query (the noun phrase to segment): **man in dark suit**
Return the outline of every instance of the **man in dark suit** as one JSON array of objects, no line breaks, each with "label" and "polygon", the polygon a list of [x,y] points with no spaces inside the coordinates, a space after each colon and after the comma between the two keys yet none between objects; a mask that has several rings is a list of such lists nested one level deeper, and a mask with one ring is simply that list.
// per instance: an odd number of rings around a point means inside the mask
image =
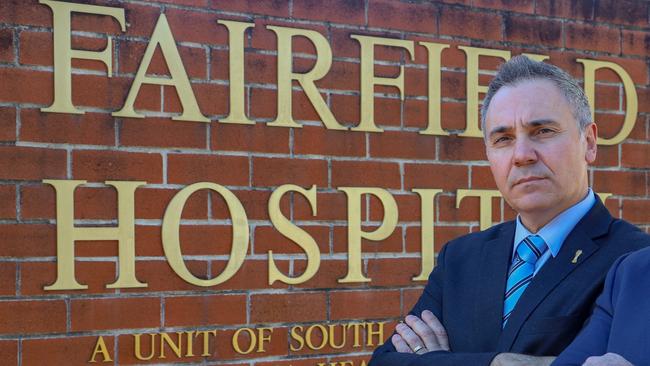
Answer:
[{"label": "man in dark suit", "polygon": [[649,346],[650,332],[650,277],[650,248],[646,248],[639,251],[631,253],[620,258],[614,263],[607,276],[603,293],[598,298],[592,315],[588,323],[578,336],[556,360],[553,365],[618,366],[647,365],[650,361],[650,350]]},{"label": "man in dark suit", "polygon": [[453,240],[443,247],[422,296],[405,320],[396,327],[396,333],[383,345],[376,349],[370,362],[370,366],[424,365],[548,365],[577,335],[590,313],[594,302],[601,290],[606,272],[618,256],[650,244],[650,237],[626,222],[613,218],[588,186],[588,165],[595,160],[597,128],[592,119],[588,101],[578,83],[557,67],[518,56],[504,64],[490,84],[482,109],[482,122],[488,160],[498,188],[507,202],[518,214],[517,219]]}]

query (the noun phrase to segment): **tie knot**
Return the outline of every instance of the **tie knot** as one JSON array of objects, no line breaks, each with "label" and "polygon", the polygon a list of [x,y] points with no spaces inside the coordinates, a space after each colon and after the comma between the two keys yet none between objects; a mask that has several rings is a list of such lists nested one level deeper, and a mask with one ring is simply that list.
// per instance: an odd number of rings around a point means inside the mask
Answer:
[{"label": "tie knot", "polygon": [[517,253],[521,259],[529,263],[534,264],[542,255],[546,250],[547,246],[543,238],[538,235],[529,235],[520,242],[517,249]]}]

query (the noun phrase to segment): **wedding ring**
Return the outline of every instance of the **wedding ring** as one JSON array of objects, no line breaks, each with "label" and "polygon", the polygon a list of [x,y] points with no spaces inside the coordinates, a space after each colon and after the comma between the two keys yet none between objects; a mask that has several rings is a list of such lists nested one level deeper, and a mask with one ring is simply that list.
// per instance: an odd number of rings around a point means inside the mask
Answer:
[{"label": "wedding ring", "polygon": [[422,345],[420,345],[416,346],[414,349],[413,347],[413,352],[416,353],[424,348]]}]

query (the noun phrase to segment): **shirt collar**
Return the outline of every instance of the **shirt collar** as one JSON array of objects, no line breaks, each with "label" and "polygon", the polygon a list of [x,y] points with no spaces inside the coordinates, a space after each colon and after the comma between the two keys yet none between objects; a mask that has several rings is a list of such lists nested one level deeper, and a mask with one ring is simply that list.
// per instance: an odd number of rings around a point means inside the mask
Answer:
[{"label": "shirt collar", "polygon": [[[558,254],[566,238],[576,225],[587,213],[593,206],[596,201],[595,195],[589,187],[586,196],[579,202],[561,213],[539,230],[536,234],[542,237],[549,248],[553,258]],[[533,235],[521,222],[519,215],[517,217],[513,253],[520,242],[529,235]]]}]

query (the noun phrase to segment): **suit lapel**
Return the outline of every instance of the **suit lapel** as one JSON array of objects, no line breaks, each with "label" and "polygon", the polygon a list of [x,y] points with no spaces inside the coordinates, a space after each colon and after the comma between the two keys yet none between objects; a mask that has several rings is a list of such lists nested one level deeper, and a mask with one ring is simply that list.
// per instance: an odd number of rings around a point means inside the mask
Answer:
[{"label": "suit lapel", "polygon": [[592,208],[570,233],[557,256],[548,260],[537,274],[517,303],[498,343],[498,350],[505,351],[511,348],[522,326],[541,302],[552,292],[555,287],[588,259],[588,258],[600,248],[592,239],[607,232],[611,221],[611,217],[602,203],[599,198]]},{"label": "suit lapel", "polygon": [[481,348],[488,349],[495,349],[499,335],[502,329],[503,297],[505,290],[508,270],[512,253],[515,227],[513,221],[503,225],[498,237],[487,242],[482,246],[480,276],[476,284],[478,286],[476,300],[474,304],[474,324],[481,324],[480,328],[484,330]]}]

